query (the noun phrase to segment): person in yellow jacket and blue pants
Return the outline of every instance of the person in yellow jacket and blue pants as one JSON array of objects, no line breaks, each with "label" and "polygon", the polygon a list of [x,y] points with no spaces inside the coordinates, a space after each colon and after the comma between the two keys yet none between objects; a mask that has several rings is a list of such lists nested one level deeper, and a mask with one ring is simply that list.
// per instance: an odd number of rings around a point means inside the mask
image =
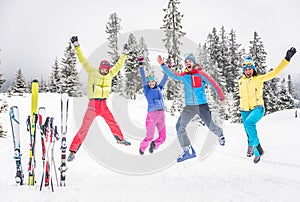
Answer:
[{"label": "person in yellow jacket and blue pants", "polygon": [[258,74],[253,60],[251,56],[247,57],[242,64],[243,76],[239,81],[240,107],[242,119],[245,130],[248,137],[248,145],[247,156],[250,157],[254,155],[254,163],[258,163],[260,161],[260,157],[264,154],[264,152],[260,144],[259,139],[257,133],[256,125],[259,120],[263,117],[265,112],[263,96],[263,83],[272,79],[280,74],[286,67],[289,64],[290,60],[296,52],[296,49],[292,47],[287,52],[285,57],[278,66],[271,71],[265,74],[261,75]]},{"label": "person in yellow jacket and blue pants", "polygon": [[[112,68],[110,64],[106,59],[101,61],[98,69],[91,66],[91,65],[84,56],[81,50],[79,45],[77,36],[73,36],[71,40],[80,63],[83,67],[88,75],[88,79],[87,90],[89,100],[88,107],[86,111],[80,128],[74,138],[69,148],[70,154],[67,160],[71,161],[75,158],[75,154],[84,140],[93,121],[97,116],[102,116],[108,125],[112,133],[119,144],[130,145],[130,142],[125,140],[120,128],[106,104],[106,100],[109,96],[111,89],[111,85],[113,77],[117,75],[120,70],[125,62],[127,56],[126,54],[122,54],[116,63]],[[124,48],[124,50],[128,48]]]}]

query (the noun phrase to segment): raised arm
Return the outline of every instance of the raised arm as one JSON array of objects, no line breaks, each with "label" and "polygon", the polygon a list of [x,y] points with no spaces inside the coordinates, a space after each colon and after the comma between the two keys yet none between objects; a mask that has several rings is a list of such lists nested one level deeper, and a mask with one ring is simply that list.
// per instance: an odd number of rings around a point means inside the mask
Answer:
[{"label": "raised arm", "polygon": [[165,72],[164,75],[160,83],[159,82],[159,86],[162,88],[160,89],[164,88],[165,85],[167,81],[168,77],[168,76]]},{"label": "raised arm", "polygon": [[286,68],[290,61],[290,60],[296,52],[296,49],[292,47],[293,48],[290,48],[287,52],[285,57],[278,66],[271,71],[261,76],[261,77],[264,82],[272,79],[277,76]]},{"label": "raised arm", "polygon": [[88,73],[89,73],[95,70],[96,69],[92,67],[92,66],[87,60],[83,54],[80,48],[80,46],[78,42],[78,38],[77,36],[73,36],[71,39],[71,41],[74,47],[75,51],[76,54],[80,63],[86,71]]},{"label": "raised arm", "polygon": [[167,76],[168,76],[174,79],[174,80],[181,81],[182,81],[182,77],[173,72],[173,71],[164,64],[164,59],[159,55],[157,59],[158,62],[161,66]]},{"label": "raised arm", "polygon": [[145,73],[144,68],[143,66],[140,66],[140,70],[139,68],[142,81],[142,85],[144,86],[147,85],[146,77]]}]

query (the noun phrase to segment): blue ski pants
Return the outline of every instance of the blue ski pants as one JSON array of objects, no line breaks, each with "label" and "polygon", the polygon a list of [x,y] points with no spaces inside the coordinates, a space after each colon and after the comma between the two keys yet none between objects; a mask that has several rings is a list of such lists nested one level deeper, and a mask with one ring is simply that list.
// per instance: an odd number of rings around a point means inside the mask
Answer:
[{"label": "blue ski pants", "polygon": [[244,127],[246,132],[248,136],[248,146],[254,146],[254,155],[256,156],[260,156],[260,154],[257,148],[257,147],[260,143],[258,137],[256,126],[256,125],[260,119],[264,116],[265,110],[266,109],[262,106],[258,107],[257,107],[250,111],[241,111],[241,114]]}]

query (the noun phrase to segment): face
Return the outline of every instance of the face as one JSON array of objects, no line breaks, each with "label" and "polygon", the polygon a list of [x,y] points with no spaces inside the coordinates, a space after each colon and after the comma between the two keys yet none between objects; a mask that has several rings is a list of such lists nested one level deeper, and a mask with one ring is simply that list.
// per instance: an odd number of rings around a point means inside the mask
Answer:
[{"label": "face", "polygon": [[253,76],[254,70],[251,68],[245,68],[244,73],[247,78],[249,78]]},{"label": "face", "polygon": [[99,68],[99,73],[102,75],[107,75],[109,71],[107,69],[103,68],[101,68],[100,70]]},{"label": "face", "polygon": [[188,60],[185,61],[185,65],[188,70],[191,71],[192,70],[194,65],[195,65],[193,61],[188,59]]},{"label": "face", "polygon": [[155,81],[154,80],[150,80],[149,82],[148,80],[148,85],[150,88],[154,88],[155,86]]}]

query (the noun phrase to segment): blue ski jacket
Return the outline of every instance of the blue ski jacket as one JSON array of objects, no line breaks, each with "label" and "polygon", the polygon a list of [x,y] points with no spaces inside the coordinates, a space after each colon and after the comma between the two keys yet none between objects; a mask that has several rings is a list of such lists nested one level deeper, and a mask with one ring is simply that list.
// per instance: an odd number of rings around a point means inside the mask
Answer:
[{"label": "blue ski jacket", "polygon": [[187,69],[182,73],[176,73],[163,64],[161,66],[165,73],[172,78],[183,83],[184,84],[185,104],[188,105],[195,105],[206,104],[207,100],[205,92],[205,85],[208,84],[216,91],[219,96],[220,100],[224,100],[225,98],[223,93],[221,89],[214,79],[210,76],[204,71],[202,69],[199,64],[198,68],[194,68],[190,73]]},{"label": "blue ski jacket", "polygon": [[160,110],[164,110],[164,105],[162,93],[161,91],[165,85],[168,78],[168,77],[165,73],[161,81],[158,85],[156,84],[154,88],[150,88],[148,85],[145,74],[144,68],[142,67],[140,67],[140,71],[142,82],[144,93],[148,103],[148,108],[147,110],[148,112]]}]

